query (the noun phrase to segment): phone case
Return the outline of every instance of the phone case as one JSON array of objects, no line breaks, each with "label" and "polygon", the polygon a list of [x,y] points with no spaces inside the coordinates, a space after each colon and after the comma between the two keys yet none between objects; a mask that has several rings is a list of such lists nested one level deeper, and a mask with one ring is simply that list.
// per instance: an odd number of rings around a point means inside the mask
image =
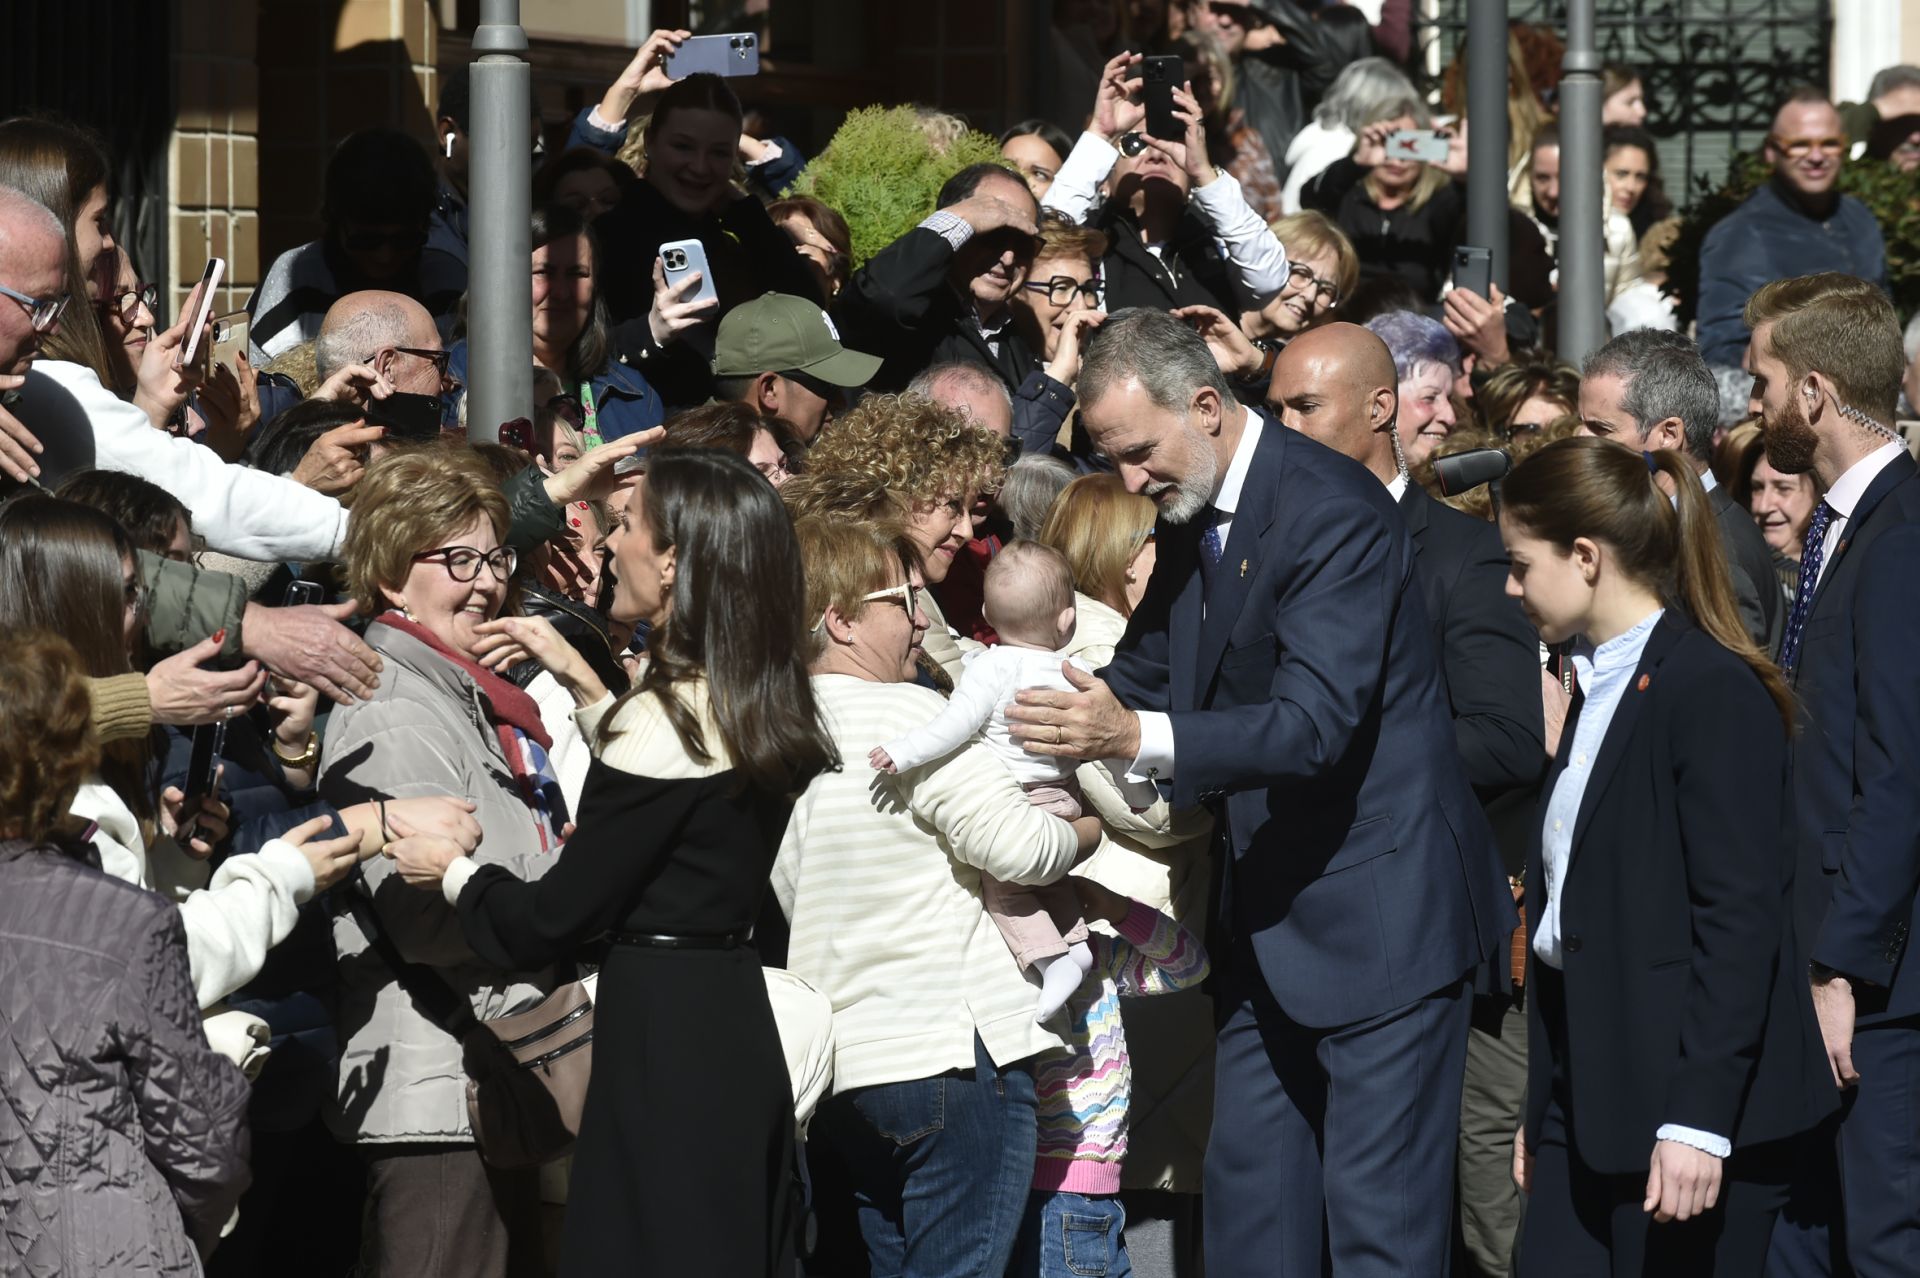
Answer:
[{"label": "phone case", "polygon": [[1461,246],[1455,249],[1453,268],[1453,283],[1455,287],[1465,289],[1484,299],[1490,298],[1491,270],[1491,255],[1489,250],[1468,246]]},{"label": "phone case", "polygon": [[223,259],[210,258],[194,301],[195,311],[176,359],[175,368],[188,368],[199,354],[199,343],[202,331],[211,315],[216,293],[223,278],[226,265]]},{"label": "phone case", "polygon": [[700,272],[701,280],[694,292],[682,299],[682,304],[718,300],[703,244],[697,239],[688,239],[661,244],[660,251],[666,281],[670,289],[694,271]]},{"label": "phone case", "polygon": [[758,75],[760,68],[760,54],[757,36],[751,32],[689,37],[677,50],[669,52],[665,60],[665,68],[669,77],[678,80],[699,73],[709,73],[725,77]]},{"label": "phone case", "polygon": [[1388,135],[1386,146],[1386,158],[1391,161],[1416,161],[1432,164],[1444,163],[1448,155],[1449,143],[1447,139],[1427,130],[1398,130]]},{"label": "phone case", "polygon": [[1185,128],[1174,116],[1173,90],[1184,80],[1184,61],[1178,56],[1163,55],[1143,58],[1142,71],[1143,83],[1142,98],[1146,111],[1146,131],[1151,137],[1177,142],[1185,136]]},{"label": "phone case", "polygon": [[209,350],[208,373],[213,365],[225,365],[238,377],[238,354],[246,350],[249,342],[250,316],[247,311],[238,311],[214,318],[213,324],[213,339]]}]

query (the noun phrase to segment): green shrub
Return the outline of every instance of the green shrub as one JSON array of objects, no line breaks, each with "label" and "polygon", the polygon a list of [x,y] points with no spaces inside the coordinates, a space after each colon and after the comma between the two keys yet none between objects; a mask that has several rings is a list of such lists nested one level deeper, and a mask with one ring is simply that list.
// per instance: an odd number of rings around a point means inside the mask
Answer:
[{"label": "green shrub", "polygon": [[936,149],[911,106],[862,108],[850,112],[823,152],[809,163],[788,193],[813,197],[837,209],[846,218],[851,232],[853,265],[856,269],[933,212],[940,187],[959,170],[980,162],[1003,163],[997,141],[987,135],[969,130],[944,151]]},{"label": "green shrub", "polygon": [[[1841,171],[1837,189],[1861,201],[1878,221],[1885,242],[1893,302],[1903,324],[1920,309],[1920,176],[1903,173],[1886,160],[1866,158],[1846,162]],[[1668,277],[1665,291],[1676,298],[1683,327],[1695,319],[1701,251],[1707,232],[1770,178],[1771,168],[1758,153],[1738,157],[1730,180],[1716,190],[1704,177],[1698,180],[1695,203],[1687,211],[1669,254]]]}]

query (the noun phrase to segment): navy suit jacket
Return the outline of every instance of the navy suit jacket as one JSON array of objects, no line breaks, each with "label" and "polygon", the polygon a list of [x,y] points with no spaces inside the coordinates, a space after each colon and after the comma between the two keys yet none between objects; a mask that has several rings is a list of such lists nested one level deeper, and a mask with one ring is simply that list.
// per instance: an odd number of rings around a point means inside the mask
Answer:
[{"label": "navy suit jacket", "polygon": [[1538,785],[1546,769],[1538,635],[1517,602],[1504,593],[1510,563],[1495,526],[1438,502],[1412,482],[1399,501],[1415,549],[1418,578],[1441,667],[1441,679],[1466,777],[1487,812],[1506,871],[1520,874],[1537,804]]},{"label": "navy suit jacket", "polygon": [[[1920,981],[1902,963],[1916,916],[1920,866],[1920,677],[1913,660],[1920,647],[1920,481],[1913,458],[1902,453],[1875,476],[1845,527],[1805,620],[1794,683],[1803,719],[1792,750],[1791,839],[1799,857],[1796,891],[1796,926],[1811,959],[1885,992],[1887,1016],[1920,1014]],[[1880,994],[1861,992],[1860,1014],[1877,1013]]]},{"label": "navy suit jacket", "polygon": [[[1788,735],[1771,700],[1747,664],[1669,608],[1654,630],[1600,743],[1575,821],[1572,850],[1561,890],[1560,928],[1573,1140],[1583,1162],[1601,1173],[1644,1174],[1659,1126],[1671,1123],[1725,1136],[1738,1148],[1805,1132],[1837,1104],[1790,923],[1792,856],[1772,835],[1781,820]],[[1553,1050],[1539,998],[1529,1000],[1527,1131],[1536,1140],[1554,1080]],[[1544,792],[1548,796],[1566,766],[1584,701],[1577,691]],[[1541,838],[1544,806],[1533,822],[1527,882],[1545,886]],[[1528,911],[1529,956],[1540,921],[1543,908]]]},{"label": "navy suit jacket", "polygon": [[1352,1024],[1401,1007],[1459,980],[1508,936],[1518,921],[1483,817],[1463,774],[1404,520],[1382,484],[1360,465],[1267,417],[1203,608],[1198,526],[1160,525],[1154,575],[1103,678],[1130,708],[1168,712],[1174,739],[1173,803],[1224,803],[1226,829],[1219,923],[1250,948],[1270,989],[1288,1018],[1318,1028]]}]

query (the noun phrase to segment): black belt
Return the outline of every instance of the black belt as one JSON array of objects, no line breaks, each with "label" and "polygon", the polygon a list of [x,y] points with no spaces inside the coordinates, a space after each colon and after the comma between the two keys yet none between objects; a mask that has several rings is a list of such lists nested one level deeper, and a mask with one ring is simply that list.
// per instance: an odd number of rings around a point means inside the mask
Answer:
[{"label": "black belt", "polygon": [[717,936],[681,936],[615,931],[609,931],[606,936],[612,943],[640,947],[671,949],[730,949],[749,944],[750,932],[743,931]]}]

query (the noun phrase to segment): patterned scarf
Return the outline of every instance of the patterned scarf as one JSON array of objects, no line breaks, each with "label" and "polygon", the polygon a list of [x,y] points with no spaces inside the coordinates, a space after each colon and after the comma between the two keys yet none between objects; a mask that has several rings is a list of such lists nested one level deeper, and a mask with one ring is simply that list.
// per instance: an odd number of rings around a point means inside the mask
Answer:
[{"label": "patterned scarf", "polygon": [[482,702],[512,772],[522,800],[534,816],[543,852],[559,845],[559,833],[568,819],[565,802],[550,761],[552,741],[541,720],[537,703],[524,690],[451,648],[419,624],[392,610],[377,618],[378,623],[411,636],[463,671],[482,693]]}]

